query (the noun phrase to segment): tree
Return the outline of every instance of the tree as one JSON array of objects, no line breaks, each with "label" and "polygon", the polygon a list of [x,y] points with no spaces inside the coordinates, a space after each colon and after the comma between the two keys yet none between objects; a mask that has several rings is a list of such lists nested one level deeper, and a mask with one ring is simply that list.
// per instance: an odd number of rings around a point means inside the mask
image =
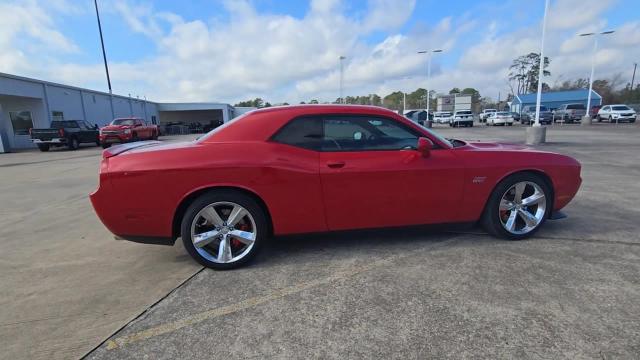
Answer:
[{"label": "tree", "polygon": [[309,101],[309,104],[317,104],[319,103],[317,99],[311,99],[313,100]]},{"label": "tree", "polygon": [[[520,94],[530,92],[535,92],[537,89],[540,55],[532,52],[528,54],[520,56],[513,60],[508,76],[508,78],[511,83],[515,83],[517,94]],[[549,58],[545,56],[543,66],[543,76],[550,76],[551,74],[546,68],[549,66],[550,62]]]},{"label": "tree", "polygon": [[403,93],[399,91],[395,91],[388,95],[383,98],[383,105],[388,108],[390,109],[397,110],[401,110],[403,106],[403,97],[404,97]]},{"label": "tree", "polygon": [[449,91],[450,96],[451,95],[456,94],[460,94],[461,92],[459,88],[455,87],[453,88]]}]

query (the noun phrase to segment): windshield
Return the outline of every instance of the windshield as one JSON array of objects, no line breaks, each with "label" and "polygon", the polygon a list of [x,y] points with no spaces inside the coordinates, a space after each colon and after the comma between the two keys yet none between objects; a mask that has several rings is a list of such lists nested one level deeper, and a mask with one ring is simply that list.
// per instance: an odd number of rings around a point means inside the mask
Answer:
[{"label": "windshield", "polygon": [[485,109],[484,111],[485,113],[492,112],[497,112],[497,110],[495,109]]},{"label": "windshield", "polygon": [[51,124],[51,128],[57,129],[66,128],[78,128],[77,122],[75,121],[53,121]]},{"label": "windshield", "polygon": [[612,109],[615,110],[619,111],[623,111],[632,110],[628,107],[626,106],[612,106]]},{"label": "windshield", "polygon": [[116,119],[110,124],[113,125],[127,125],[132,126],[135,124],[135,120],[133,119]]},{"label": "windshield", "polygon": [[567,105],[567,109],[575,109],[584,110],[585,108],[585,106],[581,104],[569,104],[571,105]]},{"label": "windshield", "polygon": [[447,112],[443,112],[441,113],[435,113],[435,115],[433,116],[440,117],[446,117],[451,116],[451,113]]},{"label": "windshield", "polygon": [[505,116],[509,116],[512,114],[509,112],[497,112],[496,115]]},{"label": "windshield", "polygon": [[473,113],[470,111],[460,111],[456,112],[456,115],[470,115]]}]

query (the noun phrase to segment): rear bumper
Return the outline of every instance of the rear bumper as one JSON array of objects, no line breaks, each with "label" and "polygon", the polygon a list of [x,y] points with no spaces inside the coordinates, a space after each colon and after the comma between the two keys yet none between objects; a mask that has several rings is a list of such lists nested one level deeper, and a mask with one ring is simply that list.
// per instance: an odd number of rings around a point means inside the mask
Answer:
[{"label": "rear bumper", "polygon": [[35,139],[31,139],[31,141],[35,144],[65,144],[67,143],[67,139],[65,138],[52,138],[54,139],[47,140]]}]

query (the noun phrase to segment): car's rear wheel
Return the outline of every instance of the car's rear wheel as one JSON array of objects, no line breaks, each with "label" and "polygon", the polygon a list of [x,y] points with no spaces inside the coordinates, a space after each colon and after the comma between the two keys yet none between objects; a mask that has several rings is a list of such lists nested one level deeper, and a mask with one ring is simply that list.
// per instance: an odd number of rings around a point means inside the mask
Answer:
[{"label": "car's rear wheel", "polygon": [[482,220],[483,227],[492,235],[511,240],[519,240],[529,237],[539,229],[548,217],[551,207],[551,189],[544,179],[538,175],[530,173],[520,173],[511,176],[502,181],[496,186],[487,203]]},{"label": "car's rear wheel", "polygon": [[45,152],[49,151],[50,147],[49,144],[39,144],[37,145],[39,149],[41,152]]},{"label": "car's rear wheel", "polygon": [[256,254],[268,235],[267,220],[264,212],[254,199],[242,193],[230,191],[214,191],[205,194],[194,201],[187,210],[182,220],[181,231],[183,243],[189,254],[198,262],[207,267],[220,270],[236,268],[250,261]]}]

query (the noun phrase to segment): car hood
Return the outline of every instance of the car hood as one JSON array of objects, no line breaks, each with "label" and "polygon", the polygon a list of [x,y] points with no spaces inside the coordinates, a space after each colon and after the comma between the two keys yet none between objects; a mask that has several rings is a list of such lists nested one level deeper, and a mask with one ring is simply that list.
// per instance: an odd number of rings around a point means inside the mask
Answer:
[{"label": "car hood", "polygon": [[532,148],[522,145],[518,144],[504,143],[497,142],[475,141],[467,141],[465,147],[471,150],[487,150],[494,151],[498,150],[511,151],[519,151],[523,150],[532,151],[538,151]]}]

